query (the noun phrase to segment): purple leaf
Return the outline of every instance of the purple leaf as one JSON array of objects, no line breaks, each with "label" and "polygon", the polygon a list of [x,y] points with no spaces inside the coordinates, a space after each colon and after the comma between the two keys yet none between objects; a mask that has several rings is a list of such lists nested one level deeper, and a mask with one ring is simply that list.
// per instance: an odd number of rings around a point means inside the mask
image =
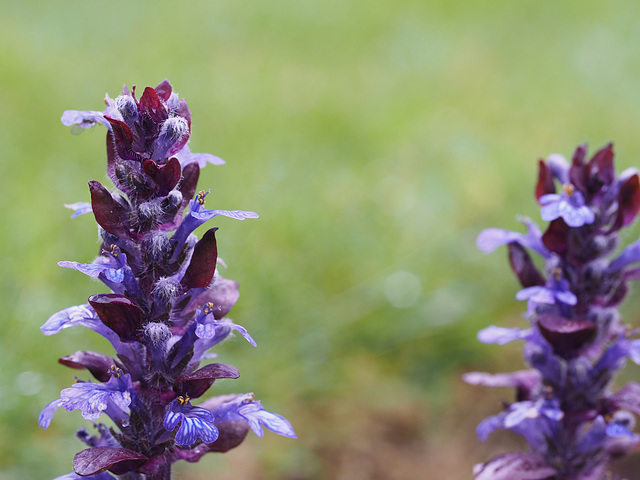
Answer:
[{"label": "purple leaf", "polygon": [[548,228],[541,238],[545,247],[551,251],[560,255],[564,254],[567,249],[568,238],[569,232],[569,228],[562,218],[557,218],[550,223]]},{"label": "purple leaf", "polygon": [[635,174],[623,181],[618,194],[618,210],[616,218],[611,230],[615,230],[628,225],[633,222],[640,210],[640,180],[637,174]]},{"label": "purple leaf", "polygon": [[190,374],[179,377],[174,384],[174,391],[180,395],[187,395],[192,398],[199,398],[209,389],[216,379],[225,378],[235,379],[239,377],[239,373],[235,366],[215,363],[207,365],[200,369]]},{"label": "purple leaf", "polygon": [[215,236],[216,227],[209,230],[204,235],[196,244],[188,267],[181,281],[182,286],[186,289],[197,288],[205,288],[210,284],[215,272],[217,259],[217,246]]},{"label": "purple leaf", "polygon": [[536,185],[535,194],[536,199],[539,200],[542,195],[549,194],[553,194],[556,192],[551,169],[547,166],[544,160],[540,159],[539,161],[538,180]]},{"label": "purple leaf", "polygon": [[144,164],[144,171],[156,184],[158,188],[157,194],[161,196],[166,196],[178,183],[181,177],[181,169],[179,161],[175,158],[171,158],[164,164],[159,164],[152,160],[147,160]]},{"label": "purple leaf", "polygon": [[541,334],[552,346],[555,353],[561,355],[567,355],[576,352],[592,341],[595,337],[598,328],[596,323],[585,320],[576,319],[570,320],[560,316],[551,314],[539,314],[538,325]]},{"label": "purple leaf", "polygon": [[146,87],[139,102],[139,107],[141,112],[146,114],[150,117],[157,123],[162,123],[168,118],[168,114],[161,100],[155,90],[150,87]]},{"label": "purple leaf", "polygon": [[107,232],[120,237],[131,238],[131,234],[128,227],[128,223],[129,213],[125,207],[115,200],[109,191],[96,181],[90,181],[89,185],[91,196],[91,202],[94,215],[97,223]]},{"label": "purple leaf", "polygon": [[527,251],[518,243],[513,242],[508,244],[509,258],[513,270],[523,287],[540,286],[545,285],[545,279],[533,262]]},{"label": "purple leaf", "polygon": [[161,83],[157,85],[154,89],[159,98],[166,102],[169,98],[172,92],[172,88],[170,83],[168,79],[164,79]]},{"label": "purple leaf", "polygon": [[68,356],[62,357],[58,360],[59,363],[68,367],[76,369],[88,369],[96,379],[102,382],[108,381],[111,377],[109,370],[110,366],[115,365],[115,360],[107,355],[90,351],[78,351],[73,354]]},{"label": "purple leaf", "polygon": [[89,297],[89,302],[104,324],[118,334],[121,340],[126,341],[134,341],[138,339],[139,332],[141,325],[141,310],[134,302],[127,297],[115,294],[100,294]]},{"label": "purple leaf", "polygon": [[127,449],[101,446],[87,449],[80,452],[75,455],[73,464],[75,472],[79,475],[84,476],[93,475],[108,470],[117,475],[121,475],[137,469],[147,461],[148,457],[134,451]]}]

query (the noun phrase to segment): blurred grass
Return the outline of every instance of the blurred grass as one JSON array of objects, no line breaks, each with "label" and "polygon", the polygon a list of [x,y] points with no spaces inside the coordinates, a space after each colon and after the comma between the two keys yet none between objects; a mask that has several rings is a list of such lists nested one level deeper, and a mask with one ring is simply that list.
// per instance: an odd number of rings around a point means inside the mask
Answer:
[{"label": "blurred grass", "polygon": [[[98,247],[95,225],[89,216],[71,221],[62,204],[88,200],[87,180],[105,180],[104,131],[97,128],[75,138],[58,121],[64,109],[101,109],[103,93],[118,94],[122,84],[155,85],[166,76],[188,101],[193,115],[192,150],[216,153],[229,163],[203,170],[200,186],[212,189],[211,206],[259,211],[258,221],[219,220],[219,250],[229,267],[225,275],[240,282],[242,296],[231,317],[250,330],[260,347],[255,350],[238,339],[220,347],[222,361],[237,365],[242,375],[237,381],[220,383],[219,392],[254,391],[267,407],[289,417],[301,438],[295,442],[269,435],[260,440],[251,437],[235,452],[180,469],[183,479],[216,472],[220,478],[420,478],[427,467],[434,477],[468,478],[471,467],[510,439],[477,446],[472,430],[501,395],[459,385],[459,373],[469,369],[519,368],[518,347],[485,347],[475,341],[475,331],[491,323],[520,325],[515,285],[502,254],[485,257],[475,250],[474,237],[487,225],[518,229],[515,214],[537,216],[532,194],[537,158],[555,151],[569,155],[576,144],[588,140],[592,148],[614,139],[619,169],[639,164],[640,73],[638,3],[560,2],[339,1],[97,2],[9,0],[0,19],[1,156],[1,300],[5,310],[0,346],[0,478],[50,478],[70,471],[73,454],[81,447],[71,433],[86,424],[77,413],[58,412],[49,431],[36,429],[38,411],[71,382],[73,372],[56,365],[56,358],[81,348],[110,349],[90,332],[76,329],[47,339],[37,329],[52,312],[83,301],[103,288],[82,275],[56,267],[57,260],[90,261]],[[632,297],[628,315],[639,303]]]}]

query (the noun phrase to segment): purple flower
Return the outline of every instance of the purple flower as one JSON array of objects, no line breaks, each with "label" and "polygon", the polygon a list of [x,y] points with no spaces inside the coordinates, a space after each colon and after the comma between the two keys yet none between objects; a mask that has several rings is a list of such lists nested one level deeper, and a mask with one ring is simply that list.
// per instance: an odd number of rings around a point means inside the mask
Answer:
[{"label": "purple flower", "polygon": [[[249,394],[239,395],[233,400],[222,404],[212,410],[216,424],[231,421],[243,420],[247,422],[254,433],[261,438],[264,434],[262,425],[280,435],[292,438],[297,438],[297,437],[290,423],[282,416],[266,411],[259,401],[254,401],[254,395],[250,392]],[[206,402],[202,406],[207,407]]]},{"label": "purple flower", "polygon": [[202,339],[210,339],[216,337],[216,328],[225,327],[239,332],[249,343],[257,348],[257,344],[244,327],[235,324],[228,319],[222,320],[217,320],[214,316],[214,304],[210,302],[205,304],[204,308],[196,314],[196,320],[197,326],[195,332],[196,336]]},{"label": "purple flower", "polygon": [[537,303],[554,304],[558,301],[568,305],[577,305],[577,296],[569,290],[570,286],[568,281],[561,276],[561,270],[555,269],[549,281],[546,286],[536,286],[528,287],[519,291],[516,295],[516,299],[521,301],[526,300],[530,300]]},{"label": "purple flower", "polygon": [[120,252],[119,246],[113,245],[111,251],[106,252],[110,257],[105,257],[101,256],[97,258],[95,262],[91,264],[82,264],[78,262],[66,261],[59,262],[58,265],[62,267],[75,269],[87,275],[95,278],[102,274],[111,282],[120,283],[124,280],[124,270],[127,262],[127,258],[125,254]]},{"label": "purple flower", "polygon": [[530,248],[544,257],[548,257],[550,254],[542,241],[542,235],[537,225],[529,219],[521,216],[519,220],[526,225],[528,232],[524,234],[503,229],[491,228],[483,230],[478,236],[476,242],[477,247],[485,253],[490,253],[500,246],[515,242],[526,248]]},{"label": "purple flower", "polygon": [[569,227],[579,227],[584,225],[593,223],[595,219],[594,213],[585,204],[584,197],[580,191],[576,191],[574,186],[569,184],[563,184],[563,193],[559,195],[555,194],[547,194],[540,197],[539,201],[542,206],[541,213],[542,219],[546,221],[551,221],[561,217]]},{"label": "purple flower", "polygon": [[207,443],[214,442],[218,437],[218,430],[214,424],[214,417],[211,412],[203,408],[192,406],[189,397],[184,397],[180,396],[172,401],[164,419],[163,426],[168,431],[173,431],[180,423],[180,426],[175,436],[175,442],[179,445],[192,445],[199,439]]}]

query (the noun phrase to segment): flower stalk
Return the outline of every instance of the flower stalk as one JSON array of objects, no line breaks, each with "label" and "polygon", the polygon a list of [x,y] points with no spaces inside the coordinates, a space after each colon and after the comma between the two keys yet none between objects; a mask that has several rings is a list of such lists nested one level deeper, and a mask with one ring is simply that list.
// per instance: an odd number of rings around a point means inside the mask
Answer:
[{"label": "flower stalk", "polygon": [[[60,364],[92,374],[94,380],[80,379],[44,408],[38,424],[47,429],[56,410],[61,407],[68,411],[79,409],[83,417],[93,423],[94,431],[79,430],[76,436],[88,446],[74,457],[74,472],[57,478],[107,480],[169,480],[173,463],[180,460],[196,462],[208,452],[225,452],[241,444],[249,429],[263,437],[263,426],[281,435],[296,438],[294,430],[284,417],[265,410],[252,394],[221,395],[199,400],[218,379],[236,379],[240,374],[233,365],[206,362],[215,355],[207,352],[236,332],[256,347],[247,330],[226,317],[240,296],[237,283],[219,275],[215,226],[198,239],[194,229],[220,215],[240,220],[259,217],[252,211],[209,210],[205,206],[206,191],[197,192],[198,173],[206,164],[223,165],[223,160],[210,154],[191,152],[188,145],[191,129],[191,115],[185,100],[178,97],[166,79],[154,88],[147,87],[139,98],[125,86],[121,95],[112,100],[107,94],[105,111],[65,111],[61,122],[79,132],[100,123],[107,128],[107,174],[117,190],[112,191],[96,181],[89,182],[91,201],[64,205],[74,211],[73,217],[92,212],[97,223],[102,246],[94,262],[63,261],[58,264],[102,281],[112,292],[90,296],[87,304],[69,307],[51,316],[40,329],[47,336],[78,325],[91,329],[109,340],[115,352],[111,355],[81,350],[59,359]],[[107,416],[111,426],[99,422]]]},{"label": "flower stalk", "polygon": [[[636,338],[638,332],[622,322],[617,308],[628,292],[629,282],[640,279],[640,239],[620,250],[620,232],[632,223],[640,210],[640,178],[634,168],[615,175],[613,146],[609,144],[588,158],[585,144],[576,149],[570,162],[557,153],[539,161],[535,195],[541,209],[541,219],[550,222],[543,233],[532,220],[522,218],[528,232],[522,233],[493,228],[481,231],[476,244],[486,254],[506,244],[512,270],[522,286],[515,298],[527,302],[525,317],[529,324],[527,328],[488,327],[477,334],[480,342],[502,344],[517,340],[524,342],[523,353],[528,369],[511,373],[493,374],[474,371],[463,376],[466,382],[477,385],[516,388],[515,402],[506,402],[503,411],[482,421],[477,429],[478,437],[484,441],[496,429],[510,430],[524,437],[529,446],[529,451],[506,453],[474,468],[474,479],[479,480],[523,479],[596,480],[614,478],[608,468],[612,460],[627,454],[638,445],[640,438],[634,431],[635,415],[640,415],[640,384],[631,382],[614,392],[613,380],[629,359],[640,365],[640,340]],[[541,262],[533,261],[532,252],[541,258]]]}]

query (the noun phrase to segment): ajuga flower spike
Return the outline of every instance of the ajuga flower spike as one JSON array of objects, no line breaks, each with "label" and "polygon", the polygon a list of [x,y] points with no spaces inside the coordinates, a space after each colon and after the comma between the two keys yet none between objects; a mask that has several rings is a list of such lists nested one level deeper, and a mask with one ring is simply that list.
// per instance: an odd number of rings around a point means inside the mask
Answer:
[{"label": "ajuga flower spike", "polygon": [[[123,94],[114,99],[106,97],[106,111],[65,111],[61,123],[80,131],[99,123],[106,127],[107,174],[119,192],[111,191],[96,181],[89,182],[91,202],[66,205],[76,216],[93,212],[102,242],[98,257],[90,264],[64,260],[60,265],[101,280],[113,293],[92,295],[87,304],[69,307],[51,316],[40,329],[47,336],[80,324],[107,338],[116,352],[112,355],[80,350],[58,360],[62,365],[89,372],[95,380],[79,380],[43,409],[38,424],[47,429],[56,409],[79,410],[84,418],[93,422],[95,435],[81,429],[76,435],[89,447],[74,457],[74,472],[58,479],[85,479],[170,480],[172,464],[180,459],[195,463],[207,452],[225,452],[241,444],[249,429],[263,437],[263,426],[281,435],[296,438],[288,420],[264,409],[252,394],[216,396],[195,405],[217,379],[236,379],[240,374],[234,366],[218,363],[202,363],[213,355],[206,352],[236,331],[252,345],[257,346],[247,330],[226,317],[239,297],[237,283],[220,276],[217,270],[216,228],[209,229],[199,240],[193,232],[197,227],[219,215],[241,220],[259,216],[251,211],[208,210],[205,206],[206,191],[195,192],[200,170],[208,163],[215,165],[225,163],[214,155],[191,152],[188,145],[191,128],[191,113],[166,80],[154,88],[147,87],[139,99],[124,86]],[[98,422],[105,415],[111,419],[112,427]]]},{"label": "ajuga flower spike", "polygon": [[[507,245],[511,266],[523,289],[516,294],[517,299],[527,301],[528,329],[512,329],[490,326],[477,335],[481,342],[502,344],[515,340],[524,340],[524,358],[530,369],[505,374],[469,373],[463,378],[471,384],[516,388],[514,403],[506,403],[503,411],[482,421],[476,431],[482,441],[495,429],[510,430],[524,437],[530,446],[527,452],[507,453],[474,468],[475,480],[613,480],[607,466],[612,459],[625,455],[638,445],[640,438],[634,431],[635,418],[632,414],[640,415],[640,384],[632,382],[613,392],[612,380],[628,359],[640,364],[640,340],[633,338],[639,333],[622,323],[617,307],[626,295],[629,281],[640,279],[640,240],[619,250],[620,231],[634,220],[640,210],[640,178],[634,168],[615,176],[613,147],[609,144],[588,158],[585,144],[577,148],[570,164],[562,155],[552,154],[546,161],[540,160],[535,195],[541,207],[541,219],[551,222],[543,234],[530,219],[522,219],[528,233],[511,232],[499,229],[486,229],[478,237],[476,245],[487,254],[501,245]],[[542,256],[543,269],[539,269],[529,252]]]}]

